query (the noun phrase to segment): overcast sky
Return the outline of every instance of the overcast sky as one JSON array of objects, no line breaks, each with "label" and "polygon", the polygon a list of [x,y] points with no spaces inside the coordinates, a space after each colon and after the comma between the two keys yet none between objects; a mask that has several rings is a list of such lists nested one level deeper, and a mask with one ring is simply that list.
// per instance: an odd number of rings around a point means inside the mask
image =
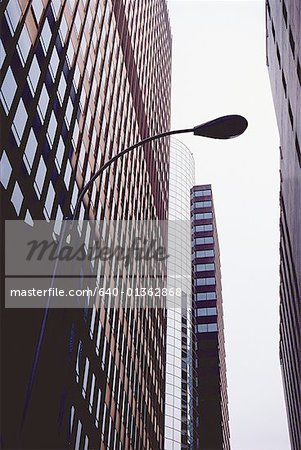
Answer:
[{"label": "overcast sky", "polygon": [[265,24],[264,1],[205,1],[169,0],[169,7],[173,39],[172,128],[184,128],[193,126],[221,115],[237,113],[245,116],[249,122],[249,128],[242,137],[228,141],[213,141],[186,135],[180,139],[193,151],[196,164],[196,184],[212,183],[221,253],[229,406],[230,412],[231,450],[289,450],[289,444],[281,375],[278,353],[279,330],[279,278],[278,274],[279,254],[278,200],[279,196],[279,142],[265,57]]}]

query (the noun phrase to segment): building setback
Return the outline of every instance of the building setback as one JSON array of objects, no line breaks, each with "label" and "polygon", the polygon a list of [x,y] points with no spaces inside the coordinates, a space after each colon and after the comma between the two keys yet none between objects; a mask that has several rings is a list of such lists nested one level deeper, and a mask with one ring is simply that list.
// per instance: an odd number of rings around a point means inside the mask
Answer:
[{"label": "building setback", "polygon": [[[165,0],[130,1],[126,0],[3,0],[1,4],[0,79],[1,160],[1,214],[3,219],[19,219],[31,226],[37,219],[58,220],[72,215],[80,190],[100,166],[121,149],[145,137],[170,129],[171,34]],[[5,370],[1,379],[2,414],[1,419],[1,447],[8,449],[136,449],[162,449],[164,445],[164,413],[166,316],[163,308],[106,308],[102,305],[92,307],[95,299],[87,299],[87,309],[53,310],[7,310],[2,303],[1,318],[2,366]],[[82,202],[78,217],[103,220],[118,219],[168,219],[169,140],[163,139],[127,155],[97,180]],[[1,248],[4,248],[3,220],[1,226]],[[74,282],[74,289],[82,285],[79,277]],[[122,280],[123,286],[129,286],[128,281]],[[3,251],[0,262],[4,264]]]},{"label": "building setback", "polygon": [[221,277],[218,238],[214,210],[211,185],[199,185],[192,188],[191,195],[192,234],[192,249],[193,307],[195,331],[194,335],[196,357],[194,367],[195,392],[194,407],[194,428],[195,432],[194,443],[194,450],[230,450],[230,439],[227,389],[224,336]]},{"label": "building setback", "polygon": [[299,0],[290,0],[274,1],[266,1],[267,53],[267,61],[277,121],[280,137],[280,312],[280,359],[282,371],[291,445],[292,450],[299,450],[301,446],[301,359],[300,335],[301,325],[301,195],[301,49],[301,12]]}]

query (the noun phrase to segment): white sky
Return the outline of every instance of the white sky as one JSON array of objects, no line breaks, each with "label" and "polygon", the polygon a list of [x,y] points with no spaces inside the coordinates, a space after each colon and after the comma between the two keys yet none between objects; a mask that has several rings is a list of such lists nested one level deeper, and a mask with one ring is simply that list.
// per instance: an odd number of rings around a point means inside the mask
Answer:
[{"label": "white sky", "polygon": [[179,137],[193,152],[196,164],[196,184],[212,183],[221,253],[229,406],[232,450],[290,450],[281,376],[278,354],[279,329],[278,262],[278,241],[279,141],[272,100],[267,68],[265,64],[265,24],[264,1],[234,1],[170,0],[169,4],[173,41],[172,128],[187,128],[225,114],[242,114],[249,120],[249,127],[245,134],[239,138],[228,141],[214,141],[187,135]]}]

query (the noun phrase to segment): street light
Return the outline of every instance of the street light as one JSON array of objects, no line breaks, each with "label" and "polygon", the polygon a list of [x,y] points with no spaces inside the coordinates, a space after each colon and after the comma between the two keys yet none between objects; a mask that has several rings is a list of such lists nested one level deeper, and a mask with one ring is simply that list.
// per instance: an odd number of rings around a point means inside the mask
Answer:
[{"label": "street light", "polygon": [[146,138],[124,149],[118,153],[109,160],[101,167],[95,173],[82,189],[74,209],[72,220],[74,221],[83,198],[94,182],[108,167],[118,159],[122,157],[136,148],[144,145],[152,141],[168,136],[177,134],[192,133],[197,136],[206,137],[216,139],[229,139],[234,138],[242,134],[246,130],[248,123],[244,117],[240,115],[226,115],[228,116],[223,116],[194,127],[192,128],[168,131]]},{"label": "street light", "polygon": [[[176,130],[164,132],[144,139],[137,143],[122,150],[104,164],[90,179],[83,188],[79,196],[72,215],[69,233],[72,232],[74,221],[82,200],[84,196],[96,179],[115,161],[136,148],[155,140],[168,136],[177,134],[192,133],[197,136],[206,137],[216,139],[228,139],[236,137],[240,135],[246,130],[248,123],[246,119],[239,115],[226,115],[194,127],[193,128]],[[38,341],[37,347],[35,352],[34,361],[26,394],[21,427],[22,427],[25,419],[32,389],[35,377],[40,352],[44,336],[50,301],[50,297],[48,297]],[[64,241],[68,218],[63,221],[63,226],[61,232],[61,237],[59,240],[59,252]],[[51,288],[53,286],[58,266],[58,259],[56,259],[51,281]]]}]

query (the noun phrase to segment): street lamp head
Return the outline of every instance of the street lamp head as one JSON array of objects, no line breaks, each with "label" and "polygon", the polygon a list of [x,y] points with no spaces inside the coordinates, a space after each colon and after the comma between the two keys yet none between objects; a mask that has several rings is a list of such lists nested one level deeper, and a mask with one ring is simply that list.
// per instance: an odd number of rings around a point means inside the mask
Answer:
[{"label": "street lamp head", "polygon": [[234,138],[242,134],[246,129],[248,125],[247,120],[243,116],[237,115],[226,115],[200,125],[193,128],[194,135],[211,138],[218,139],[227,139]]}]

